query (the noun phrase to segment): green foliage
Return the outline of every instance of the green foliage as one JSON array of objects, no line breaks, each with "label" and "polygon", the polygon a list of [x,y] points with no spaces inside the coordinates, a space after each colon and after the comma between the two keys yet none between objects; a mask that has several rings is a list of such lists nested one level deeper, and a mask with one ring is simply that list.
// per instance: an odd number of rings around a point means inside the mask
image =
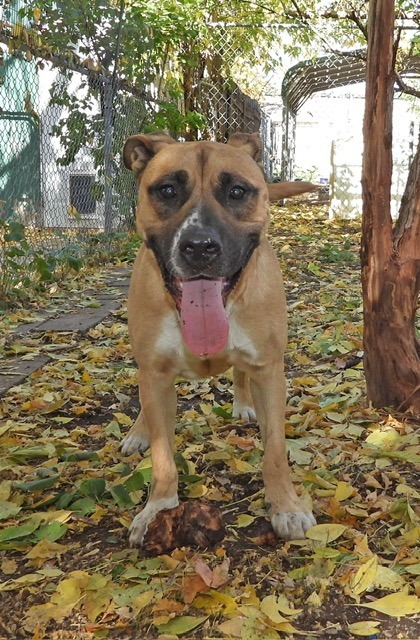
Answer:
[{"label": "green foliage", "polygon": [[349,250],[351,246],[350,242],[348,240],[344,242],[343,248],[329,244],[330,243],[325,244],[321,249],[321,262],[355,262],[356,260],[353,252]]},{"label": "green foliage", "polygon": [[[44,232],[26,228],[17,220],[0,218],[0,311],[4,310],[28,299],[29,292],[32,296],[38,291],[45,291],[47,286],[62,279],[69,274],[79,272],[82,267],[120,261],[133,261],[140,245],[140,238],[131,230],[122,232],[116,231],[110,234],[99,233],[69,237],[69,232],[59,231],[54,233],[54,243]],[[55,249],[46,248],[47,243],[53,245]]]},{"label": "green foliage", "polygon": [[24,225],[17,221],[0,219],[0,309],[4,308],[26,298],[28,289],[41,288],[64,270],[71,270],[78,271],[82,265],[82,261],[71,254],[67,248],[56,255],[48,252],[41,248],[36,248],[27,238]]},{"label": "green foliage", "polygon": [[161,104],[159,110],[155,112],[154,116],[150,123],[145,127],[145,131],[168,129],[176,133],[187,130],[204,128],[206,120],[204,116],[196,112],[189,112],[184,116],[179,110],[175,104],[168,102]]},{"label": "green foliage", "polygon": [[[205,131],[206,108],[198,94],[198,86],[204,79],[221,91],[232,78],[251,96],[259,98],[267,73],[279,68],[283,55],[296,59],[314,58],[327,52],[363,48],[366,44],[367,7],[363,0],[332,0],[327,6],[319,0],[307,0],[304,4],[290,0],[274,0],[269,3],[247,2],[232,0],[222,3],[211,0],[161,0],[157,8],[156,0],[133,0],[124,7],[120,2],[105,0],[29,0],[20,14],[30,23],[45,53],[58,53],[65,62],[64,67],[82,63],[87,73],[76,96],[71,84],[72,72],[67,70],[53,90],[53,105],[65,107],[70,112],[58,120],[55,129],[64,151],[59,163],[66,165],[72,162],[81,147],[88,144],[92,151],[97,169],[102,167],[104,150],[104,97],[115,74],[126,83],[144,92],[133,118],[115,94],[112,100],[114,136],[112,154],[114,168],[118,166],[123,139],[131,134],[156,128],[169,130],[176,135],[192,138]],[[419,47],[413,32],[404,31],[400,39],[400,53],[397,57],[397,64],[403,67],[407,55],[414,55]],[[397,0],[396,9],[403,15],[415,11],[415,0]],[[101,105],[100,113],[92,111],[92,97]],[[115,193],[124,194],[124,187],[116,178]]]}]

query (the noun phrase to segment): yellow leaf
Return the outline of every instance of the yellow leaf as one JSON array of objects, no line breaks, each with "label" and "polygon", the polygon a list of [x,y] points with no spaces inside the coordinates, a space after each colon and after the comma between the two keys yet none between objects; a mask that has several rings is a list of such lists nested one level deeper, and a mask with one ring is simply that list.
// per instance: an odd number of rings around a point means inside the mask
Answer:
[{"label": "yellow leaf", "polygon": [[162,561],[166,568],[173,570],[179,565],[179,560],[173,557],[172,557],[165,554],[161,556],[160,557],[161,562]]},{"label": "yellow leaf", "polygon": [[195,483],[187,486],[187,491],[186,492],[189,498],[200,498],[206,495],[208,491],[207,487],[205,485],[200,482]]},{"label": "yellow leaf", "polygon": [[399,434],[396,430],[391,427],[386,427],[385,429],[372,432],[366,439],[366,443],[367,442],[376,446],[382,449],[392,448],[394,444],[400,440],[401,438]]},{"label": "yellow leaf", "polygon": [[379,565],[377,569],[374,580],[373,586],[380,589],[385,589],[395,591],[402,588],[406,583],[403,577],[398,574],[394,571],[386,567]]},{"label": "yellow leaf", "polygon": [[277,604],[279,611],[285,615],[292,616],[298,615],[298,614],[302,613],[303,609],[297,609],[293,608],[287,598],[284,594],[280,594],[277,600]]},{"label": "yellow leaf", "polygon": [[349,632],[355,635],[360,636],[374,636],[379,629],[380,621],[375,621],[370,620],[368,621],[361,621],[354,623],[350,624],[348,628]]},{"label": "yellow leaf", "polygon": [[39,8],[35,7],[33,10],[34,21],[39,22],[40,19],[42,14],[42,10]]},{"label": "yellow leaf", "polygon": [[66,614],[63,611],[62,615],[58,613],[56,605],[50,603],[46,603],[41,605],[37,605],[30,607],[24,617],[23,624],[24,629],[28,631],[34,631],[35,629],[45,627],[48,623],[50,619],[54,619],[57,622],[61,622]]},{"label": "yellow leaf", "polygon": [[243,623],[241,632],[241,636],[242,640],[277,640],[279,637],[278,633],[272,628],[263,625],[257,617],[248,617]]},{"label": "yellow leaf", "polygon": [[[12,488],[12,485],[11,481],[4,480],[3,482],[3,479],[0,485],[0,500],[4,501],[8,501],[10,497]],[[3,428],[0,428],[0,436],[4,434]],[[12,425],[6,425],[7,429]]]},{"label": "yellow leaf", "polygon": [[204,403],[200,403],[199,405],[201,410],[203,414],[207,416],[211,415],[213,408],[211,404]]},{"label": "yellow leaf", "polygon": [[69,609],[69,611],[80,602],[82,591],[82,586],[77,578],[72,577],[61,581],[51,599],[52,604],[57,604],[60,609]]},{"label": "yellow leaf", "polygon": [[153,599],[155,595],[155,590],[149,590],[142,593],[135,597],[132,603],[132,607],[136,612],[140,611],[150,604]]},{"label": "yellow leaf", "polygon": [[241,632],[243,624],[245,617],[236,617],[226,621],[218,625],[218,629],[222,632],[223,635],[229,638],[241,638]]},{"label": "yellow leaf", "polygon": [[45,560],[53,558],[58,556],[64,553],[67,549],[65,546],[47,539],[43,539],[35,545],[27,554],[26,557],[33,561],[30,563],[40,567],[44,564]]},{"label": "yellow leaf", "polygon": [[255,517],[250,515],[251,514],[240,514],[237,518],[236,523],[236,527],[240,528],[249,526],[249,525],[253,523],[255,519]]},{"label": "yellow leaf", "polygon": [[357,595],[362,593],[372,586],[376,573],[378,565],[378,559],[376,555],[366,561],[358,570],[354,576],[352,582],[352,586],[353,592]]},{"label": "yellow leaf", "polygon": [[256,607],[260,607],[260,601],[255,590],[255,587],[251,584],[247,584],[241,594],[241,603]]},{"label": "yellow leaf", "polygon": [[420,538],[420,526],[417,526],[412,529],[402,534],[401,538],[397,540],[397,544],[400,544],[400,539],[404,545],[411,547],[417,546]]},{"label": "yellow leaf", "polygon": [[369,603],[361,603],[361,606],[367,607],[393,617],[398,617],[420,613],[420,598],[415,595],[408,595],[405,591],[401,591],[386,596]]},{"label": "yellow leaf", "polygon": [[74,218],[78,221],[82,220],[81,219],[81,216],[77,208],[72,205],[69,205],[67,208],[67,215],[70,217]]},{"label": "yellow leaf", "polygon": [[362,538],[357,538],[355,541],[354,552],[360,556],[364,556],[371,557],[373,554],[369,548],[367,536],[366,535]]},{"label": "yellow leaf", "polygon": [[234,458],[231,462],[231,466],[236,470],[243,473],[254,473],[256,472],[256,468],[247,462],[238,458]]},{"label": "yellow leaf", "polygon": [[84,370],[83,374],[82,375],[82,380],[84,383],[88,383],[92,381],[92,378],[87,370]]},{"label": "yellow leaf", "polygon": [[119,424],[123,426],[131,426],[133,422],[132,418],[124,413],[118,412],[113,414],[113,415]]},{"label": "yellow leaf", "polygon": [[420,493],[414,489],[414,488],[404,484],[398,484],[396,488],[396,493],[401,494],[403,494],[416,499],[420,499]]},{"label": "yellow leaf", "polygon": [[292,384],[295,386],[302,386],[304,387],[318,385],[318,381],[315,377],[311,376],[307,376],[309,377],[298,377],[293,379]]},{"label": "yellow leaf", "polygon": [[280,615],[279,610],[278,604],[276,596],[273,594],[265,597],[261,602],[261,611],[273,622],[277,624],[287,622],[287,619]]},{"label": "yellow leaf", "polygon": [[311,359],[307,356],[303,354],[297,354],[293,356],[296,362],[302,365],[305,365],[312,364],[312,363]]},{"label": "yellow leaf", "polygon": [[420,575],[420,563],[416,563],[411,565],[406,566],[406,571],[411,574],[416,575]]},{"label": "yellow leaf", "polygon": [[[295,634],[300,632],[289,622],[285,622],[277,625],[274,627],[279,631],[289,634]],[[264,640],[266,639],[266,636],[264,636]]]},{"label": "yellow leaf", "polygon": [[335,492],[335,496],[336,500],[340,502],[345,500],[352,496],[355,492],[355,489],[347,482],[339,481]]},{"label": "yellow leaf", "polygon": [[10,558],[3,558],[2,562],[1,563],[1,568],[2,572],[6,575],[11,575],[15,573],[17,569],[17,563],[14,559]]},{"label": "yellow leaf", "polygon": [[322,602],[320,595],[315,591],[310,594],[311,595],[307,598],[306,603],[314,607],[318,608],[321,606]]},{"label": "yellow leaf", "polygon": [[319,524],[321,525],[316,525],[308,530],[306,533],[306,537],[312,540],[320,542],[325,546],[329,543],[340,537],[348,527],[343,525],[337,524]]},{"label": "yellow leaf", "polygon": [[37,583],[45,579],[45,576],[38,573],[32,573],[21,576],[15,580],[9,580],[3,583],[0,583],[0,591],[10,591],[23,588],[21,587]]},{"label": "yellow leaf", "polygon": [[93,622],[103,613],[108,609],[111,599],[111,594],[109,589],[98,589],[100,590],[87,591],[83,600],[83,608],[85,613],[90,621]]},{"label": "yellow leaf", "polygon": [[203,609],[206,613],[213,614],[223,613],[224,615],[228,615],[234,612],[237,608],[237,604],[233,598],[227,594],[215,590],[211,590],[206,593],[198,595],[194,600],[193,606],[198,609]]}]

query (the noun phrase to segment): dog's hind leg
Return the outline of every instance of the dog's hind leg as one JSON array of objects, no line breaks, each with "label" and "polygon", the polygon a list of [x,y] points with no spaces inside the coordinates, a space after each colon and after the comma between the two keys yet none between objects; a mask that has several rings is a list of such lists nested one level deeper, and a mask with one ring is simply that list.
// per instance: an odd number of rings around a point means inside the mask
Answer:
[{"label": "dog's hind leg", "polygon": [[251,392],[255,403],[257,418],[259,424],[264,447],[263,470],[263,479],[265,487],[265,499],[269,509],[273,529],[279,537],[287,540],[304,538],[307,530],[317,523],[311,511],[302,504],[295,491],[292,481],[287,456],[284,427],[285,401],[285,383],[283,363],[280,361],[270,366],[255,369],[251,376]]},{"label": "dog's hind leg", "polygon": [[173,447],[176,412],[176,392],[172,380],[164,379],[158,375],[153,376],[149,374],[145,376],[140,375],[140,389],[143,419],[145,423],[150,444],[152,463],[152,477],[150,495],[147,503],[143,510],[135,516],[129,530],[130,534],[129,540],[132,546],[141,545],[148,527],[159,511],[172,508],[178,506],[178,475],[173,456]]},{"label": "dog's hind leg", "polygon": [[234,399],[233,400],[233,416],[239,418],[247,420],[252,422],[256,420],[256,415],[250,390],[250,385],[249,376],[244,372],[235,367],[234,366],[233,371]]}]

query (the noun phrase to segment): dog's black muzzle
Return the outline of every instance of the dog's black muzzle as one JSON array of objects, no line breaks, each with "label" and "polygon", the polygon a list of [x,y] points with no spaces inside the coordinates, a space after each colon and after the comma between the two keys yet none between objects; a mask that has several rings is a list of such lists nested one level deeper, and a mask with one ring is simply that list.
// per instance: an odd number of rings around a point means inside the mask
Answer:
[{"label": "dog's black muzzle", "polygon": [[198,227],[184,232],[179,241],[176,250],[178,256],[174,256],[177,263],[179,263],[180,270],[183,271],[185,267],[199,275],[209,272],[209,268],[221,258],[223,249],[222,244],[222,240],[218,231],[210,227]]},{"label": "dog's black muzzle", "polygon": [[260,240],[260,234],[256,232],[239,232],[229,225],[192,225],[183,230],[179,236],[176,229],[164,234],[153,234],[146,239],[147,244],[152,250],[158,262],[166,286],[179,308],[180,294],[182,287],[182,281],[200,279],[223,280],[223,294],[224,302],[237,283],[243,270],[251,257]]}]

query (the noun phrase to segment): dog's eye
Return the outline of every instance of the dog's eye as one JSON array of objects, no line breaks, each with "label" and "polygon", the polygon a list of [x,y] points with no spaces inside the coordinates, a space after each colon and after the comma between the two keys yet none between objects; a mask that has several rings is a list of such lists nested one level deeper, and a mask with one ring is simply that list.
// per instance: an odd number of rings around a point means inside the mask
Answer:
[{"label": "dog's eye", "polygon": [[158,191],[163,198],[165,199],[169,199],[174,198],[177,194],[176,188],[172,185],[168,184],[164,184],[158,188]]},{"label": "dog's eye", "polygon": [[246,192],[244,188],[240,186],[234,186],[230,191],[229,195],[232,199],[237,200],[239,200],[243,198]]}]

